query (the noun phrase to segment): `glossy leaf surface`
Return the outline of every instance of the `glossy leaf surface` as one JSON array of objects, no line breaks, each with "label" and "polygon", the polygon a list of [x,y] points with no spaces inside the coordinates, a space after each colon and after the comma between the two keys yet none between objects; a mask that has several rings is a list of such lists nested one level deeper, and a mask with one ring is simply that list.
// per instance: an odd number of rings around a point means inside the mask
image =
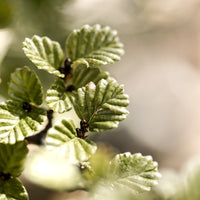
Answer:
[{"label": "glossy leaf surface", "polygon": [[0,143],[0,173],[7,174],[12,175],[10,176],[16,177],[20,175],[24,168],[24,162],[28,152],[28,150],[26,142],[22,141],[23,142],[18,142],[14,144],[10,144]]},{"label": "glossy leaf surface", "polygon": [[106,27],[102,27],[98,24],[93,26],[85,25],[80,29],[74,30],[69,36],[66,41],[66,50],[68,57],[72,59],[73,63],[72,62],[72,66],[76,66],[80,64],[83,64],[87,66],[87,67],[92,66],[98,66],[115,63],[113,62],[116,61],[120,60],[120,56],[124,54],[123,47],[122,43],[119,42],[119,39],[117,35],[117,31],[113,30],[111,30],[111,28],[107,26]]},{"label": "glossy leaf surface", "polygon": [[[71,103],[69,99],[70,91],[67,91],[67,86],[65,84],[64,80],[58,78],[47,91],[47,95],[46,100],[48,107],[56,112],[61,113],[68,111],[71,109]],[[95,82],[93,83],[98,83],[99,80],[108,78],[108,74],[109,73],[100,71],[98,68],[88,68],[83,65],[79,65],[75,70],[73,74],[72,81],[71,80],[72,85],[75,90],[79,88],[84,86],[91,81]]]},{"label": "glossy leaf surface", "polygon": [[46,140],[49,147],[54,148],[58,155],[65,157],[72,163],[80,162],[88,160],[92,154],[94,154],[97,148],[95,144],[89,140],[85,140],[77,137],[76,128],[74,123],[72,119],[63,119],[62,121],[57,123],[53,128],[49,130],[48,135]]},{"label": "glossy leaf surface", "polygon": [[77,89],[84,86],[90,82],[92,82],[96,84],[102,79],[107,79],[109,74],[106,72],[100,71],[100,69],[99,68],[91,67],[93,68],[89,67],[89,68],[84,65],[79,65],[75,70],[73,74],[72,81],[72,85]]},{"label": "glossy leaf surface", "polygon": [[37,108],[33,106],[30,107],[32,108],[28,111],[23,109],[23,102],[19,102],[10,100],[0,104],[0,140],[1,142],[14,143],[17,141],[23,140],[25,136],[26,137],[34,134],[34,132],[40,129],[42,125],[43,122],[47,119],[46,115],[46,111],[40,108]]},{"label": "glossy leaf surface", "polygon": [[158,171],[157,166],[157,162],[153,161],[151,156],[143,156],[139,153],[135,154],[130,154],[129,152],[127,153],[119,154],[115,156],[115,158],[111,161],[110,166],[110,170],[109,170],[112,181],[112,186],[111,186],[114,190],[118,190],[122,189],[128,192],[138,193],[148,191],[150,191],[151,187],[152,187],[158,183],[158,178],[159,180],[161,176]]},{"label": "glossy leaf surface", "polygon": [[26,38],[23,44],[23,48],[24,52],[29,59],[40,69],[46,70],[48,72],[55,75],[60,77],[64,77],[64,74],[61,74],[59,70],[58,70],[61,66],[63,62],[64,58],[64,54],[62,49],[59,43],[54,41],[53,41],[47,37],[40,37],[36,35],[31,38],[32,39]]},{"label": "glossy leaf surface", "polygon": [[66,91],[65,84],[63,80],[58,78],[55,81],[50,88],[50,89],[47,90],[47,94],[46,101],[48,105],[48,107],[54,111],[55,112],[62,113],[67,111],[71,109],[71,103],[69,99]]},{"label": "glossy leaf surface", "polygon": [[96,86],[92,81],[84,87],[78,89],[73,95],[71,99],[75,110],[77,114],[81,120],[85,120],[89,123],[89,127],[90,131],[97,132],[102,132],[110,129],[117,128],[120,121],[125,119],[128,113],[127,109],[125,107],[129,105],[128,95],[124,94],[124,90],[123,85],[119,85],[116,81],[112,79],[109,80],[101,79]]},{"label": "glossy leaf surface", "polygon": [[31,70],[27,67],[22,67],[24,68],[17,68],[14,73],[12,73],[10,77],[10,81],[8,87],[8,93],[11,99],[18,101],[26,102],[28,103],[32,103],[36,105],[38,105],[42,104],[43,100],[43,91],[41,83],[35,72]]},{"label": "glossy leaf surface", "polygon": [[20,181],[16,178],[12,178],[8,180],[1,180],[0,178],[0,199],[3,200],[28,200],[28,195],[24,187]]}]

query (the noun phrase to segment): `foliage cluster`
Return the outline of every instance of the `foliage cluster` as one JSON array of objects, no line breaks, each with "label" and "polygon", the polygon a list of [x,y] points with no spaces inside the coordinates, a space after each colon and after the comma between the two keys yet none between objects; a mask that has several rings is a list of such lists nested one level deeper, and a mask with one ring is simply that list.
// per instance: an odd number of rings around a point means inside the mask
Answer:
[{"label": "foliage cluster", "polygon": [[[119,39],[117,32],[109,27],[93,26],[85,25],[80,29],[74,30],[68,37],[65,44],[65,53],[58,42],[53,41],[47,37],[40,37],[36,35],[31,38],[26,38],[23,44],[23,52],[37,68],[44,70],[56,77],[53,83],[45,93],[43,87],[36,73],[28,67],[17,68],[11,75],[8,87],[9,99],[0,104],[0,199],[29,199],[24,187],[17,177],[22,173],[25,164],[25,174],[27,178],[36,183],[49,188],[68,191],[81,189],[87,190],[92,199],[102,199],[105,194],[105,189],[110,194],[127,193],[133,195],[148,191],[155,185],[160,177],[157,167],[157,163],[153,161],[151,156],[144,156],[139,153],[133,154],[128,152],[115,155],[111,152],[106,153],[106,147],[101,148],[88,138],[93,132],[100,133],[118,127],[120,121],[124,120],[128,114],[127,107],[129,103],[128,96],[124,92],[124,86],[120,84],[106,72],[101,70],[101,66],[115,63],[124,53],[123,46]],[[53,123],[52,120],[56,113],[65,113],[73,109],[79,119],[80,126],[71,118],[62,118]],[[29,144],[35,144],[41,146],[27,158]]]}]

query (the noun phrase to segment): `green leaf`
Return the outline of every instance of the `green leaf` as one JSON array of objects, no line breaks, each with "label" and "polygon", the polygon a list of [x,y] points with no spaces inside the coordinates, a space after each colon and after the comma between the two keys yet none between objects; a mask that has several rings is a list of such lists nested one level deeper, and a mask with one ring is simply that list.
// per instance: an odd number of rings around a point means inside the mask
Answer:
[{"label": "green leaf", "polygon": [[114,190],[125,190],[128,192],[138,193],[148,191],[150,191],[151,187],[152,187],[158,183],[158,180],[161,176],[158,171],[157,168],[157,162],[153,161],[151,156],[143,156],[139,153],[135,154],[132,154],[128,152],[128,153],[119,154],[115,156],[113,160],[111,161],[110,166],[109,172],[112,182],[111,180],[111,185],[110,187]]},{"label": "green leaf", "polygon": [[30,153],[26,163],[26,168],[23,174],[28,180],[36,184],[43,186],[43,187],[52,189],[57,190],[71,190],[84,187],[83,186],[82,179],[80,170],[77,166],[72,164],[65,158],[61,157],[53,150],[52,151],[42,148],[40,148]]},{"label": "green leaf", "polygon": [[20,181],[16,178],[12,178],[8,180],[1,180],[0,178],[0,199],[3,200],[28,200],[28,195],[24,187]]},{"label": "green leaf", "polygon": [[128,96],[124,92],[123,85],[119,85],[116,81],[112,79],[109,80],[101,79],[96,86],[92,81],[85,87],[80,88],[75,92],[71,98],[74,108],[77,114],[81,120],[85,120],[89,123],[89,127],[90,131],[97,132],[102,132],[109,129],[117,128],[120,121],[125,119],[128,113],[125,107],[129,104]]},{"label": "green leaf", "polygon": [[0,175],[1,173],[6,174],[8,174],[14,177],[16,177],[20,175],[24,168],[24,162],[28,152],[27,144],[23,141],[22,142],[18,142],[14,144],[10,144],[0,143]]},{"label": "green leaf", "polygon": [[47,90],[47,94],[46,101],[47,103],[49,108],[56,112],[62,113],[70,110],[71,108],[71,103],[68,97],[66,90],[64,81],[61,79],[59,78],[55,80],[55,81],[50,88],[50,89]]},{"label": "green leaf", "polygon": [[[96,146],[93,142],[89,140],[85,140],[77,137],[76,128],[74,123],[72,119],[63,119],[62,121],[57,123],[53,128],[48,131],[48,134],[46,140],[48,146],[52,148],[56,151],[58,155],[65,157],[72,163],[74,163],[86,161],[91,157],[91,155],[95,153],[97,147]],[[56,149],[54,148],[57,147]]]},{"label": "green leaf", "polygon": [[120,56],[124,54],[123,47],[122,43],[119,42],[119,39],[117,35],[117,31],[109,29],[111,28],[107,26],[106,27],[102,27],[98,24],[93,26],[85,25],[80,29],[74,30],[69,36],[66,41],[66,48],[67,56],[72,59],[73,63],[72,62],[72,66],[76,66],[80,64],[83,64],[87,66],[87,67],[92,66],[98,66],[115,63],[113,62],[116,61],[120,60]]},{"label": "green leaf", "polygon": [[42,125],[43,122],[47,119],[45,110],[41,108],[37,108],[33,106],[31,106],[31,108],[30,112],[26,110],[23,109],[23,102],[20,102],[9,100],[4,103],[0,103],[0,140],[1,142],[14,143],[17,141],[23,140],[25,136],[26,137],[34,134],[37,130],[41,129]]},{"label": "green leaf", "polygon": [[31,38],[32,39],[26,38],[23,44],[23,48],[24,52],[29,59],[40,69],[46,70],[46,71],[59,77],[64,77],[64,74],[61,74],[59,70],[58,70],[61,66],[63,62],[64,58],[64,54],[62,49],[59,43],[51,40],[47,37],[40,37],[36,35]]},{"label": "green leaf", "polygon": [[94,68],[89,67],[89,68],[84,65],[79,65],[75,70],[73,73],[72,81],[72,85],[77,89],[84,86],[90,82],[92,81],[93,82],[96,84],[102,79],[107,79],[109,74],[106,72],[100,71],[100,69],[98,68],[92,67]]},{"label": "green leaf", "polygon": [[[47,95],[46,100],[47,103],[49,108],[53,110],[55,112],[62,113],[68,111],[72,108],[71,103],[69,99],[70,92],[65,91],[67,87],[65,84],[64,80],[58,78],[47,91]],[[91,81],[95,82],[96,83],[103,78],[106,79],[108,78],[108,73],[106,72],[102,72],[97,68],[87,68],[86,66],[80,65],[75,69],[75,70],[73,74],[72,83],[73,87],[76,89],[84,86]]]},{"label": "green leaf", "polygon": [[8,87],[8,93],[11,99],[24,102],[31,103],[38,105],[42,104],[43,100],[43,91],[41,83],[35,72],[31,70],[27,67],[22,67],[24,68],[17,68],[14,73],[11,74],[10,81]]}]

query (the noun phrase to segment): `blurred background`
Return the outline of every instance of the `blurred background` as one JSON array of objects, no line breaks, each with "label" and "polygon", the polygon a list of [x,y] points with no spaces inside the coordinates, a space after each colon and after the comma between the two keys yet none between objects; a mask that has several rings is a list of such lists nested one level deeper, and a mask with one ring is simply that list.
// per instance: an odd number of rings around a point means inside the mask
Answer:
[{"label": "blurred background", "polygon": [[[200,0],[109,0],[35,0],[0,0],[0,75],[1,79],[0,90],[0,96],[1,100],[7,97],[7,83],[10,74],[15,68],[27,65],[34,69],[47,89],[53,81],[54,77],[41,70],[37,70],[25,56],[22,50],[22,43],[26,37],[31,37],[35,34],[49,37],[53,40],[59,41],[63,47],[67,36],[73,28],[79,28],[86,23],[92,25],[97,23],[110,26],[118,31],[121,41],[125,46],[125,54],[120,62],[103,68],[111,73],[120,83],[125,85],[125,92],[130,95],[129,117],[121,123],[119,129],[94,136],[94,141],[102,141],[111,144],[121,152],[129,151],[133,153],[140,152],[146,155],[151,155],[159,163],[160,169],[166,168],[180,170],[184,164],[194,156],[200,154],[200,11]],[[41,199],[62,199],[62,195],[27,183],[27,189],[30,195],[30,200]]]}]

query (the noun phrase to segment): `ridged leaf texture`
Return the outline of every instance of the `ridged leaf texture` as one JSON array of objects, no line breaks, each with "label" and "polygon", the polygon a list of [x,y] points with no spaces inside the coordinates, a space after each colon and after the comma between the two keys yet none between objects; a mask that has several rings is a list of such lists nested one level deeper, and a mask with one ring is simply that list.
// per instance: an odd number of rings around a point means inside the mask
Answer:
[{"label": "ridged leaf texture", "polygon": [[[65,91],[67,87],[65,84],[64,80],[58,78],[47,91],[47,95],[46,100],[47,103],[49,108],[53,110],[55,112],[62,113],[70,110],[71,108],[71,103],[69,99],[70,92]],[[98,83],[99,80],[108,78],[108,74],[109,73],[100,71],[98,68],[87,68],[87,67],[83,65],[79,65],[75,70],[73,74],[72,80],[71,82],[74,88],[77,89],[84,86],[91,81],[95,82],[93,83]]]},{"label": "ridged leaf texture", "polygon": [[125,107],[129,105],[128,95],[124,94],[124,90],[123,85],[119,85],[116,81],[112,79],[109,80],[101,79],[96,86],[92,81],[84,87],[80,88],[75,92],[71,98],[74,108],[77,114],[81,120],[86,120],[89,124],[89,130],[95,132],[102,132],[110,129],[117,128],[120,121],[125,119],[128,113],[127,109]]},{"label": "ridged leaf texture", "polygon": [[[85,140],[77,137],[76,128],[74,123],[72,119],[63,119],[62,121],[57,123],[53,128],[48,131],[48,134],[46,139],[47,145],[57,151],[58,155],[65,157],[71,162],[73,163],[87,161],[91,156],[91,155],[95,153],[97,147],[96,146],[93,142],[89,140]],[[54,148],[57,147],[56,149]]]},{"label": "ridged leaf texture", "polygon": [[79,65],[75,70],[73,74],[72,81],[72,85],[77,89],[84,86],[90,82],[92,81],[93,82],[96,84],[102,79],[107,79],[109,74],[106,72],[100,71],[100,69],[99,68],[91,67],[93,68],[89,67],[89,68],[84,65]]},{"label": "ridged leaf texture", "polygon": [[102,27],[98,24],[93,26],[85,25],[80,29],[74,30],[69,36],[66,41],[66,52],[68,57],[72,59],[73,63],[72,62],[72,66],[76,66],[80,64],[83,64],[87,66],[87,67],[92,66],[98,66],[115,63],[113,62],[116,61],[120,60],[120,56],[124,54],[123,46],[121,42],[120,44],[119,38],[116,31],[107,26],[106,27]]},{"label": "ridged leaf texture", "polygon": [[1,180],[0,178],[0,200],[28,200],[28,195],[24,187],[20,181],[16,178],[12,178],[8,180]]},{"label": "ridged leaf texture", "polygon": [[46,70],[48,72],[55,75],[60,77],[64,77],[64,74],[61,74],[59,70],[58,70],[61,66],[63,62],[64,58],[64,54],[62,49],[59,43],[54,41],[53,41],[47,37],[40,37],[36,35],[31,38],[32,39],[26,38],[23,44],[23,48],[24,52],[29,59],[40,69]]},{"label": "ridged leaf texture", "polygon": [[36,105],[38,105],[42,104],[43,100],[43,91],[41,83],[35,72],[31,70],[27,67],[22,67],[24,68],[17,68],[14,73],[12,73],[10,77],[10,81],[8,87],[8,93],[11,99],[18,101],[26,102],[28,103],[32,103]]},{"label": "ridged leaf texture", "polygon": [[64,81],[61,79],[59,78],[55,80],[55,81],[52,85],[47,91],[47,95],[46,100],[47,103],[49,108],[53,110],[55,112],[62,113],[67,111],[71,109],[71,103],[68,97],[66,90]]},{"label": "ridged leaf texture", "polygon": [[47,119],[46,115],[46,111],[43,110],[43,109],[32,106],[30,112],[26,110],[23,109],[23,102],[9,100],[5,102],[0,104],[0,140],[1,142],[12,143],[22,140],[27,136],[33,135],[35,131],[39,130],[41,127],[43,122]]},{"label": "ridged leaf texture", "polygon": [[18,142],[14,144],[10,144],[0,143],[0,174],[8,174],[12,176],[12,177],[16,177],[20,175],[24,168],[24,162],[28,152],[27,144],[23,141],[22,142]]},{"label": "ridged leaf texture", "polygon": [[111,177],[112,181],[111,187],[115,190],[119,190],[121,189],[128,192],[139,193],[147,191],[150,191],[153,186],[157,184],[161,176],[157,168],[157,162],[153,161],[151,156],[142,156],[140,153],[132,154],[128,152],[127,153],[119,154],[114,157],[110,164],[110,168],[109,173]]}]

